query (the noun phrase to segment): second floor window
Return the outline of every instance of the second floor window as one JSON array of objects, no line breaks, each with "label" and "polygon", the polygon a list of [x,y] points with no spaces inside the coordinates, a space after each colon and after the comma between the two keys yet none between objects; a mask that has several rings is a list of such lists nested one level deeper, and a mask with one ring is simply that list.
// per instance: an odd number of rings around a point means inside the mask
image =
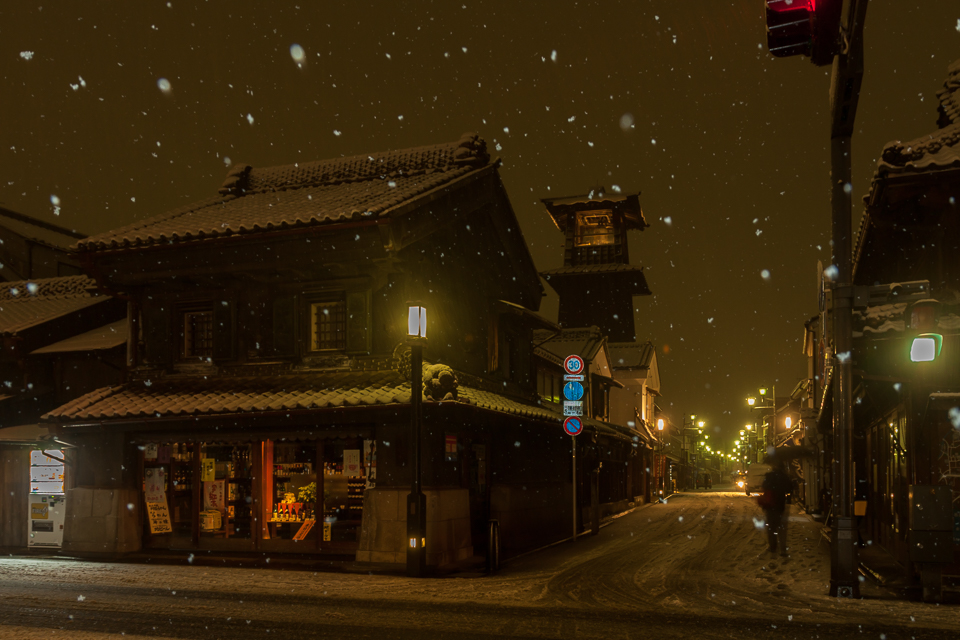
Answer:
[{"label": "second floor window", "polygon": [[310,308],[310,351],[321,351],[344,350],[346,346],[347,333],[346,328],[346,303],[343,296],[311,303]]},{"label": "second floor window", "polygon": [[185,359],[204,358],[210,358],[213,354],[213,312],[208,309],[185,310],[182,315],[183,328],[182,326],[183,335],[182,354]]}]

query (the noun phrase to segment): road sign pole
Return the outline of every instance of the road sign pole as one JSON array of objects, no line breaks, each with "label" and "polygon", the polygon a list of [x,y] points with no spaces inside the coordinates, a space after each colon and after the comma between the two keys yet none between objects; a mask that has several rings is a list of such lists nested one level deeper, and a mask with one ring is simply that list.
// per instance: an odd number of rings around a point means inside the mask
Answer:
[{"label": "road sign pole", "polygon": [[576,460],[576,436],[571,436],[572,450],[572,469],[573,473],[572,478],[572,490],[573,501],[572,503],[573,523],[572,536],[574,542],[577,538],[577,495]]}]

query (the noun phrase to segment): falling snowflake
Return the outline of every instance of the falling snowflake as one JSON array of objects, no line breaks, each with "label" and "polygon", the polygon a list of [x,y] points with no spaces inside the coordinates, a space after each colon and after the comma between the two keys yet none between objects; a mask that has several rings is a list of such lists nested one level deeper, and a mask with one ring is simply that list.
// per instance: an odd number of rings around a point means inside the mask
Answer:
[{"label": "falling snowflake", "polygon": [[298,67],[298,68],[302,68],[306,60],[305,52],[302,46],[298,44],[294,43],[290,47],[289,51],[292,58]]},{"label": "falling snowflake", "polygon": [[28,61],[32,59],[34,55],[34,51],[21,51],[20,53],[20,57],[25,60],[29,60]]},{"label": "falling snowflake", "polygon": [[246,117],[247,120],[250,125],[253,125],[254,123],[254,119],[253,117],[249,112]]},{"label": "falling snowflake", "polygon": [[157,80],[157,85],[160,91],[165,94],[170,94],[172,88],[169,80],[162,77]]}]

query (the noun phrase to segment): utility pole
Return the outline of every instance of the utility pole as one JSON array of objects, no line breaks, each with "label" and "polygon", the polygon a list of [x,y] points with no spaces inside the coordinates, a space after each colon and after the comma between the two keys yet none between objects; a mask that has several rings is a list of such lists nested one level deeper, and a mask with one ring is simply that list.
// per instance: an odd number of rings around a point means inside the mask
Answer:
[{"label": "utility pole", "polygon": [[840,597],[859,597],[858,562],[855,544],[852,402],[852,327],[851,320],[853,297],[852,268],[851,141],[863,74],[863,29],[868,0],[765,0],[768,49],[777,57],[808,56],[817,67],[832,64],[830,96],[832,247],[832,264],[828,271],[832,293],[831,314],[834,332],[833,377],[833,422],[834,454],[832,463],[834,527],[835,532],[831,550],[831,572],[830,595]]},{"label": "utility pole", "polygon": [[831,187],[833,251],[832,310],[834,331],[833,378],[833,418],[834,452],[833,458],[835,531],[831,552],[831,570],[830,595],[836,597],[859,597],[858,556],[855,544],[856,528],[853,510],[855,480],[853,474],[852,357],[852,315],[853,293],[852,270],[852,177],[851,141],[863,74],[863,53],[862,34],[868,0],[845,0],[841,17],[841,50],[833,59],[830,93],[831,135]]}]

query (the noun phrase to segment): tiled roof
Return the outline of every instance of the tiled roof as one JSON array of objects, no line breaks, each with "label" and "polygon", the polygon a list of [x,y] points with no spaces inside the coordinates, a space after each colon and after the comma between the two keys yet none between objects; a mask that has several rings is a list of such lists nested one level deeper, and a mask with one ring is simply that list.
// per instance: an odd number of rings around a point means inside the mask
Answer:
[{"label": "tiled roof", "polygon": [[86,276],[69,276],[63,277],[4,283],[0,287],[0,334],[13,334],[95,304],[108,300],[108,296],[96,295],[94,281]]},{"label": "tiled roof", "polygon": [[933,133],[905,143],[894,141],[885,145],[878,166],[878,177],[890,174],[912,173],[960,167],[960,59],[948,66],[948,75],[943,87],[937,93],[940,102],[939,109],[942,114],[940,122],[942,128]]},{"label": "tiled roof", "polygon": [[[44,415],[42,421],[63,423],[160,417],[213,415],[275,411],[404,404],[410,403],[410,383],[395,370],[382,370],[248,378],[228,377],[201,379],[194,377],[168,378],[155,381],[140,381],[95,390]],[[559,414],[539,406],[525,403],[490,392],[460,385],[460,402],[503,413],[547,420],[562,420]]]},{"label": "tiled roof", "polygon": [[960,123],[960,90],[960,60],[955,60],[948,68],[948,75],[943,87],[937,93],[941,108],[945,116],[951,123],[956,124]]},{"label": "tiled roof", "polygon": [[466,134],[452,143],[283,166],[260,168],[243,165],[233,167],[216,197],[80,241],[76,247],[87,251],[141,247],[160,243],[183,242],[296,227],[303,227],[388,216],[390,212],[440,187],[479,169],[493,166],[483,140],[474,134]]}]

